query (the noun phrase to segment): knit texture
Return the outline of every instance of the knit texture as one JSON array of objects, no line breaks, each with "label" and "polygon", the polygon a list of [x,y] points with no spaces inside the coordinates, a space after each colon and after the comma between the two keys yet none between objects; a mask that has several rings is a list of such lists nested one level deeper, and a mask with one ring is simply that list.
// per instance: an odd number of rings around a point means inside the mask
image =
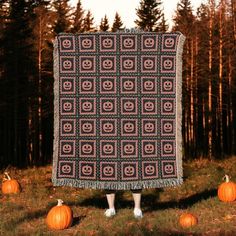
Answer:
[{"label": "knit texture", "polygon": [[68,185],[76,187],[100,189],[133,189],[175,186],[182,183],[182,142],[181,127],[182,111],[181,102],[182,80],[182,54],[185,38],[180,32],[166,33],[126,31],[117,33],[103,32],[75,34],[60,33],[54,41],[54,145],[52,182],[56,186]]}]

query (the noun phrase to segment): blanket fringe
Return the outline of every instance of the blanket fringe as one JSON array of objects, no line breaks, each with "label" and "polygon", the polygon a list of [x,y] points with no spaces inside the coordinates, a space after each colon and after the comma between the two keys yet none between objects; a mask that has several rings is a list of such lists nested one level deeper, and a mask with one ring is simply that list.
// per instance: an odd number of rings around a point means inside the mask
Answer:
[{"label": "blanket fringe", "polygon": [[98,181],[100,182],[91,181],[87,181],[83,180],[83,181],[71,179],[52,179],[53,185],[56,186],[66,186],[82,188],[101,189],[116,190],[120,190],[141,189],[153,188],[172,187],[177,186],[181,184],[182,184],[182,178],[178,179],[174,179],[156,180],[140,181],[127,183],[129,182],[104,182]]},{"label": "blanket fringe", "polygon": [[182,141],[182,60],[183,48],[186,37],[181,33],[180,33],[177,50],[176,57],[176,66],[177,70],[176,75],[176,151],[177,171],[177,175],[179,179],[179,182],[182,183],[183,174],[182,159],[183,154]]},{"label": "blanket fringe", "polygon": [[56,37],[53,43],[54,45],[53,57],[54,59],[53,63],[54,83],[54,130],[53,149],[53,161],[52,176],[52,180],[57,178],[57,166],[58,162],[59,136],[59,56],[58,45],[58,41],[57,37]]}]

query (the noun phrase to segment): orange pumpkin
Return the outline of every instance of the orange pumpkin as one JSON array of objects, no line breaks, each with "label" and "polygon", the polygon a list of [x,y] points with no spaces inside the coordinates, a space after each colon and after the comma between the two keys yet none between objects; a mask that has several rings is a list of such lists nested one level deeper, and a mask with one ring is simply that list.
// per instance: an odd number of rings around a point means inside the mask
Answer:
[{"label": "orange pumpkin", "polygon": [[8,172],[5,172],[4,175],[2,186],[2,193],[5,194],[13,194],[13,193],[15,194],[20,192],[21,190],[21,188],[17,180],[13,179],[9,176]]},{"label": "orange pumpkin", "polygon": [[51,209],[48,214],[46,218],[46,222],[49,228],[59,230],[65,229],[71,226],[73,219],[73,213],[69,206],[65,205],[63,205],[63,201],[60,199],[58,199],[58,204],[52,208]]},{"label": "orange pumpkin", "polygon": [[197,221],[197,217],[190,213],[184,213],[180,216],[179,220],[179,224],[184,228],[188,228],[193,226],[197,224],[198,220]]},{"label": "orange pumpkin", "polygon": [[221,201],[226,202],[231,202],[235,200],[236,198],[236,187],[235,183],[229,180],[230,179],[228,175],[225,175],[225,182],[220,184],[219,188],[218,189],[218,197]]}]

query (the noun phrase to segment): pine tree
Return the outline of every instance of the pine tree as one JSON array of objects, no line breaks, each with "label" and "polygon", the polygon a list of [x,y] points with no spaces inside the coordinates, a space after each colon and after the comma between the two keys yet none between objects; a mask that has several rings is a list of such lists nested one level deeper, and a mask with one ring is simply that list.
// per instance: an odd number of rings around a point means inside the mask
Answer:
[{"label": "pine tree", "polygon": [[9,16],[9,10],[6,6],[7,0],[1,0],[0,3],[0,78],[1,76],[3,71],[2,64],[3,59],[4,61],[3,56],[3,45],[2,41],[4,34],[3,34],[7,23],[7,19]]},{"label": "pine tree", "polygon": [[185,134],[183,138],[186,152],[186,156],[193,154],[194,149],[194,145],[196,144],[195,140],[195,136],[196,132],[195,133],[196,126],[193,125],[195,116],[193,115],[196,111],[196,106],[194,106],[196,89],[195,82],[196,84],[196,79],[194,75],[194,69],[195,63],[194,59],[195,55],[196,36],[195,19],[192,9],[190,0],[181,0],[177,5],[176,15],[173,20],[175,24],[173,28],[174,31],[179,31],[183,33],[187,37],[185,43],[183,54],[183,92],[184,90],[183,97],[183,118],[185,126],[183,126],[183,130]]},{"label": "pine tree", "polygon": [[74,33],[83,32],[84,28],[83,27],[84,16],[84,12],[81,2],[81,0],[79,0],[77,4],[77,5],[74,15],[73,27],[72,32]]},{"label": "pine tree", "polygon": [[70,25],[71,8],[69,5],[69,0],[55,0],[51,3],[54,8],[56,12],[55,17],[54,32],[57,34],[61,32],[68,32],[70,31],[71,23]]},{"label": "pine tree", "polygon": [[101,19],[101,22],[99,27],[100,29],[100,31],[108,31],[109,27],[108,19],[106,15],[105,14],[104,18]]},{"label": "pine tree", "polygon": [[166,32],[167,31],[169,27],[166,21],[164,14],[163,15],[161,19],[161,22],[160,22],[155,30],[155,31]]},{"label": "pine tree", "polygon": [[152,31],[156,30],[158,25],[159,21],[161,21],[163,13],[160,7],[162,3],[161,0],[141,0],[140,2],[140,6],[136,11],[138,18],[139,19],[135,20],[135,24],[141,29],[145,31]]},{"label": "pine tree", "polygon": [[123,21],[122,23],[121,18],[117,12],[116,12],[114,20],[111,31],[114,32],[119,31],[117,30],[122,30]]},{"label": "pine tree", "polygon": [[182,32],[185,36],[190,36],[192,33],[193,25],[195,21],[195,18],[193,14],[193,10],[191,5],[191,1],[189,0],[179,0],[181,1],[177,4],[177,8],[175,17],[173,19],[174,23],[174,27],[173,30],[178,30]]},{"label": "pine tree", "polygon": [[86,32],[93,32],[94,30],[94,19],[89,9],[84,19],[83,31]]},{"label": "pine tree", "polygon": [[45,133],[45,123],[50,123],[50,120],[45,118],[48,108],[52,106],[49,105],[53,98],[53,93],[47,89],[50,86],[52,89],[52,77],[50,76],[52,69],[53,62],[52,57],[53,52],[52,47],[50,44],[54,37],[54,33],[51,28],[51,25],[53,25],[55,15],[52,12],[49,7],[50,7],[48,0],[44,0],[37,4],[33,4],[33,15],[30,26],[32,27],[33,31],[33,36],[34,38],[33,43],[35,54],[34,60],[37,68],[37,74],[32,78],[31,83],[35,86],[35,91],[29,99],[29,120],[32,120],[29,124],[29,128],[28,141],[30,147],[29,159],[32,160],[30,164],[42,165],[46,161],[51,143],[47,142],[47,149],[45,150],[45,137],[48,133],[52,135],[52,130],[48,129]]},{"label": "pine tree", "polygon": [[23,0],[9,1],[9,11],[8,20],[3,32],[2,43],[4,59],[2,64],[3,68],[3,72],[2,76],[4,80],[4,99],[7,105],[5,112],[5,116],[3,120],[5,133],[3,146],[4,152],[4,159],[9,161],[11,164],[24,166],[27,162],[29,147],[27,146],[28,126],[28,99],[31,93],[34,92],[34,88],[31,88],[30,79],[35,75],[36,70],[33,58],[34,54],[32,46],[32,30],[30,27],[30,20],[29,15],[30,15],[28,2]]},{"label": "pine tree", "polygon": [[[208,106],[209,105],[208,88],[210,82],[211,84],[211,78],[209,68],[209,21],[210,19],[208,6],[202,3],[197,10],[197,20],[196,24],[198,39],[198,52],[196,60],[197,83],[196,87],[197,91],[197,105],[196,103],[197,108],[196,119],[197,120],[196,125],[197,129],[196,130],[196,139],[201,141],[197,141],[196,146],[197,151],[198,149],[198,155],[203,156],[209,156],[210,158],[209,145],[211,148],[212,143],[209,143],[209,136],[207,131],[208,127],[208,124],[211,119],[211,115],[209,111],[211,111]],[[207,110],[208,112],[204,112]]]}]

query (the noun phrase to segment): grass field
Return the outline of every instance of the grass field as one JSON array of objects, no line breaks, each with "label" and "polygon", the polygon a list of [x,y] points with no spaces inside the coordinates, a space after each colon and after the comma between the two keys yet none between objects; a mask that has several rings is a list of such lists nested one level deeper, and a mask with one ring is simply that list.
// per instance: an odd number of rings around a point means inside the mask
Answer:
[{"label": "grass field", "polygon": [[[8,236],[25,235],[107,235],[133,235],[137,236],[146,235],[211,235],[218,236],[227,235],[231,236],[236,235],[236,201],[232,203],[224,203],[219,201],[217,197],[217,187],[222,181],[222,177],[226,174],[230,175],[231,179],[236,182],[236,156],[222,161],[211,161],[203,159],[184,163],[184,184],[176,188],[154,189],[144,190],[142,197],[142,205],[144,216],[143,220],[137,220],[133,218],[133,202],[131,193],[128,191],[121,191],[117,193],[116,200],[117,215],[111,219],[104,218],[104,210],[107,206],[106,199],[103,191],[84,189],[79,189],[68,187],[53,187],[51,181],[51,166],[25,169],[21,170],[14,168],[8,170],[12,176],[20,182],[23,190],[20,194],[8,196],[0,194],[0,235]],[[72,208],[74,216],[73,226],[66,230],[60,231],[53,231],[48,229],[45,223],[45,218],[50,208],[56,204],[58,198],[63,199],[65,203]],[[198,225],[188,229],[182,229],[178,223],[178,218],[184,212],[190,212],[194,214],[198,217]]]}]

